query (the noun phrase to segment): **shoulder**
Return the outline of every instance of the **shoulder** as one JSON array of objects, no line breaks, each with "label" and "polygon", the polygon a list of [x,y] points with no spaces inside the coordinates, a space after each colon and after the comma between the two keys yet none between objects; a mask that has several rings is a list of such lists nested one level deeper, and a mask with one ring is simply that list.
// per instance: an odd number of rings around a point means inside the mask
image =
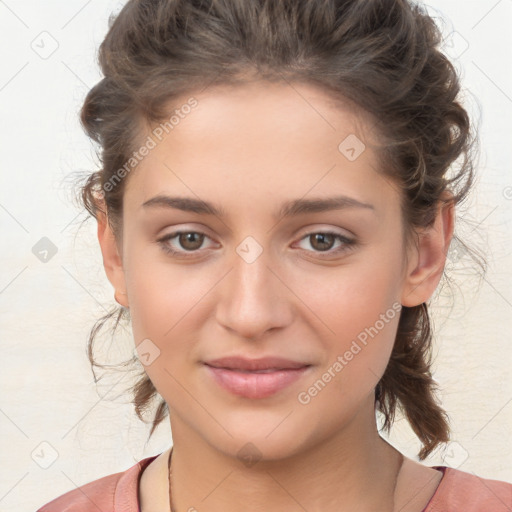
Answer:
[{"label": "shoulder", "polygon": [[512,508],[512,483],[496,480],[483,478],[471,473],[444,466],[435,466],[435,469],[443,470],[444,475],[437,490],[424,512],[510,512]]},{"label": "shoulder", "polygon": [[104,512],[112,512],[120,510],[124,512],[138,512],[138,482],[144,468],[158,456],[152,456],[142,460],[125,471],[105,476],[83,485],[60,496],[40,508],[37,512],[96,512],[100,510]]}]

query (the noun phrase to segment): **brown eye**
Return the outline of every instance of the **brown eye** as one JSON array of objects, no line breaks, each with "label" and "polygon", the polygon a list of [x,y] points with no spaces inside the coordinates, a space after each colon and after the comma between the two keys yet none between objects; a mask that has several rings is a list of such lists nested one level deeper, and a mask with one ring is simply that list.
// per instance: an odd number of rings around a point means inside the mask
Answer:
[{"label": "brown eye", "polygon": [[336,238],[333,234],[327,233],[317,233],[309,235],[310,239],[311,246],[316,249],[320,251],[325,251],[331,249],[333,245]]},{"label": "brown eye", "polygon": [[306,235],[301,239],[301,243],[304,244],[309,245],[310,248],[300,247],[310,253],[315,253],[321,257],[327,257],[340,255],[349,250],[354,248],[357,244],[356,240],[347,237],[339,233],[327,231],[325,232],[312,232]]},{"label": "brown eye", "polygon": [[183,232],[178,235],[178,241],[181,247],[187,250],[192,251],[196,250],[200,248],[203,242],[204,238],[204,234],[199,233],[195,232]]},{"label": "brown eye", "polygon": [[185,258],[188,257],[192,257],[204,252],[203,241],[210,238],[203,233],[191,231],[177,231],[169,234],[158,240],[157,241],[165,252],[173,256]]}]

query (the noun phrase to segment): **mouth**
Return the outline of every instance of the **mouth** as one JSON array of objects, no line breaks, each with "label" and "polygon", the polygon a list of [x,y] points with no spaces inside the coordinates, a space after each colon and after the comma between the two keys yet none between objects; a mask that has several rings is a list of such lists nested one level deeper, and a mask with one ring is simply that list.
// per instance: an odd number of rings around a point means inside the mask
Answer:
[{"label": "mouth", "polygon": [[269,397],[283,390],[299,380],[307,373],[312,365],[290,361],[271,361],[267,358],[260,360],[237,360],[208,362],[204,365],[213,381],[226,391],[238,396],[253,399],[260,399]]},{"label": "mouth", "polygon": [[271,368],[259,370],[248,370],[236,368],[231,368],[213,367],[211,368],[215,368],[224,370],[228,370],[240,373],[254,374],[261,373],[270,373],[279,371],[290,370],[290,368]]},{"label": "mouth", "polygon": [[212,367],[228,369],[240,371],[272,371],[293,369],[302,368],[310,365],[309,363],[301,362],[274,356],[269,356],[256,359],[252,359],[239,356],[230,356],[208,361],[205,364]]}]

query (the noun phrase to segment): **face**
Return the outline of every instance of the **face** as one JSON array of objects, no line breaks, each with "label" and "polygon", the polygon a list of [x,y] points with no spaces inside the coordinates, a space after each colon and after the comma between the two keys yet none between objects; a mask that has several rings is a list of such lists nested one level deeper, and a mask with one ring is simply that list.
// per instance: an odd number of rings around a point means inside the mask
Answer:
[{"label": "face", "polygon": [[[195,97],[199,103],[161,140],[155,145],[128,178],[124,197],[122,255],[122,276],[116,284],[126,292],[136,346],[143,347],[146,372],[169,407],[173,434],[193,435],[231,456],[250,441],[267,459],[290,456],[339,432],[364,409],[373,411],[374,389],[384,372],[393,346],[406,286],[399,190],[381,174],[369,123],[361,115],[334,105],[326,95],[312,86],[255,83],[241,87],[209,89]],[[207,363],[233,355],[251,360],[269,357],[285,358],[268,373],[213,369]]]}]

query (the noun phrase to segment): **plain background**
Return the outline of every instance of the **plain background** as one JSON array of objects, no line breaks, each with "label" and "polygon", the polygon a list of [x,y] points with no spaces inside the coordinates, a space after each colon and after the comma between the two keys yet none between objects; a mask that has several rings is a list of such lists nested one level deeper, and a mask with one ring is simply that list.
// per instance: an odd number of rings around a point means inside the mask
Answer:
[{"label": "plain background", "polygon": [[[79,126],[78,111],[87,92],[100,78],[96,62],[96,49],[106,33],[110,14],[119,10],[124,3],[112,0],[70,0],[64,1],[0,0],[1,61],[0,82],[1,155],[0,216],[2,241],[0,291],[1,338],[0,444],[2,463],[0,483],[0,510],[32,511],[65,492],[94,479],[126,469],[142,458],[162,452],[171,444],[169,422],[159,428],[149,443],[145,443],[150,429],[135,418],[128,396],[122,394],[130,382],[129,376],[114,374],[95,386],[85,352],[87,335],[95,320],[114,305],[113,291],[104,274],[93,218],[78,229],[86,215],[72,203],[70,174],[98,169],[94,148]],[[453,441],[424,462],[429,465],[443,464],[483,476],[512,482],[512,379],[509,372],[512,356],[510,325],[512,309],[512,245],[511,241],[512,163],[512,72],[510,60],[512,13],[512,0],[437,0],[428,2],[432,15],[444,18],[445,48],[462,74],[466,105],[481,127],[481,152],[478,183],[456,228],[467,241],[484,252],[490,266],[483,280],[468,255],[458,247],[451,249],[448,268],[454,287],[439,287],[434,315],[436,328],[434,375],[440,386],[440,398],[451,419]],[[398,448],[414,459],[420,445],[404,419],[399,416],[389,439]],[[128,333],[119,342],[119,347],[131,347]],[[114,358],[131,350],[113,347]]]}]

